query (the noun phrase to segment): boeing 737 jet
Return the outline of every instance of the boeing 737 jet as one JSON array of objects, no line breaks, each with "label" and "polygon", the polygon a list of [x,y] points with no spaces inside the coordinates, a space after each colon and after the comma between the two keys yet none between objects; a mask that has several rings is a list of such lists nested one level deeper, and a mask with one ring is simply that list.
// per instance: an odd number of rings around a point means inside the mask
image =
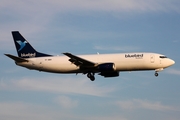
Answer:
[{"label": "boeing 737 jet", "polygon": [[86,74],[88,78],[92,81],[96,80],[95,79],[95,74],[97,74],[106,77],[115,77],[119,76],[119,72],[126,71],[136,71],[151,70],[155,70],[155,76],[158,76],[158,72],[163,70],[168,67],[173,65],[175,63],[172,59],[168,58],[164,55],[155,53],[144,53],[146,52],[138,53],[131,53],[109,54],[104,54],[82,55],[74,55],[70,53],[66,52],[62,54],[65,54],[61,56],[55,56],[43,53],[41,53],[35,50],[25,38],[17,31],[13,31],[12,34],[17,52],[18,56],[19,57],[9,54],[4,54],[15,61],[16,65],[17,65],[33,70],[55,73],[74,73],[76,74],[81,73]]}]

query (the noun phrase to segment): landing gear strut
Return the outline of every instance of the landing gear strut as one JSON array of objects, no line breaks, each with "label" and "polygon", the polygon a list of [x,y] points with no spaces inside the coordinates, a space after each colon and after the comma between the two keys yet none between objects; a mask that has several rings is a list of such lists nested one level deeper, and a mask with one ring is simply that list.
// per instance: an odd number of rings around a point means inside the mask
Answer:
[{"label": "landing gear strut", "polygon": [[156,78],[158,75],[158,73],[156,71],[155,74]]},{"label": "landing gear strut", "polygon": [[94,81],[95,80],[94,73],[90,73],[92,72],[88,73],[87,72],[87,77],[92,81]]}]

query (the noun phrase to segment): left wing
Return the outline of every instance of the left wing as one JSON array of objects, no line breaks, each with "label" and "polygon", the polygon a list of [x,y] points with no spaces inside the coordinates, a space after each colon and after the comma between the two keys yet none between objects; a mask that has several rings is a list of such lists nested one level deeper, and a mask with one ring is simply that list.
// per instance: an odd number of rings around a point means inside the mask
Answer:
[{"label": "left wing", "polygon": [[81,58],[70,53],[62,53],[65,55],[69,57],[70,58],[69,61],[77,66],[79,66],[82,71],[85,71],[82,73],[86,74],[87,72],[87,75],[93,82],[95,78],[94,77],[94,73],[99,72],[99,75],[106,77],[114,77],[119,76],[119,72],[114,70],[117,68],[115,68],[115,64],[113,63],[100,63],[102,64],[95,63],[85,59]]},{"label": "left wing", "polygon": [[62,53],[65,55],[69,57],[70,58],[69,61],[77,66],[84,67],[94,67],[98,64],[87,60],[74,55],[70,53]]}]

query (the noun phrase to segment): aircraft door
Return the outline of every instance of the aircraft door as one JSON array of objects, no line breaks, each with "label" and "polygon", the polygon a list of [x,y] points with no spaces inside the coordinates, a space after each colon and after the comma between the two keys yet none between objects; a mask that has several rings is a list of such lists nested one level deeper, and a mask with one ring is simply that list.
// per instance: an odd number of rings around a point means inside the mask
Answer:
[{"label": "aircraft door", "polygon": [[43,62],[41,60],[39,63],[39,67],[42,68],[43,68]]},{"label": "aircraft door", "polygon": [[160,63],[159,64],[161,68],[163,66],[162,62],[163,64],[161,57],[159,60]]},{"label": "aircraft door", "polygon": [[43,60],[42,59],[38,60],[37,58],[36,63],[37,64],[35,64],[38,69],[42,69],[43,67]]},{"label": "aircraft door", "polygon": [[155,62],[155,55],[151,54],[150,57],[150,62],[153,63]]}]

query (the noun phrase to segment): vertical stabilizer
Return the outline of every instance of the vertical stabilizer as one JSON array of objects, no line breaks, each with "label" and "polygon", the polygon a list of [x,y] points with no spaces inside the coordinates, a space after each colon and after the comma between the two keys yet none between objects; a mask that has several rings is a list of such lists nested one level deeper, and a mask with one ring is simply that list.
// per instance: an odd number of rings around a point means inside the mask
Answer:
[{"label": "vertical stabilizer", "polygon": [[40,57],[51,56],[51,55],[46,54],[38,52],[33,48],[30,44],[19,32],[20,31],[12,31],[12,34],[16,48],[17,52],[19,57],[24,58]]}]

